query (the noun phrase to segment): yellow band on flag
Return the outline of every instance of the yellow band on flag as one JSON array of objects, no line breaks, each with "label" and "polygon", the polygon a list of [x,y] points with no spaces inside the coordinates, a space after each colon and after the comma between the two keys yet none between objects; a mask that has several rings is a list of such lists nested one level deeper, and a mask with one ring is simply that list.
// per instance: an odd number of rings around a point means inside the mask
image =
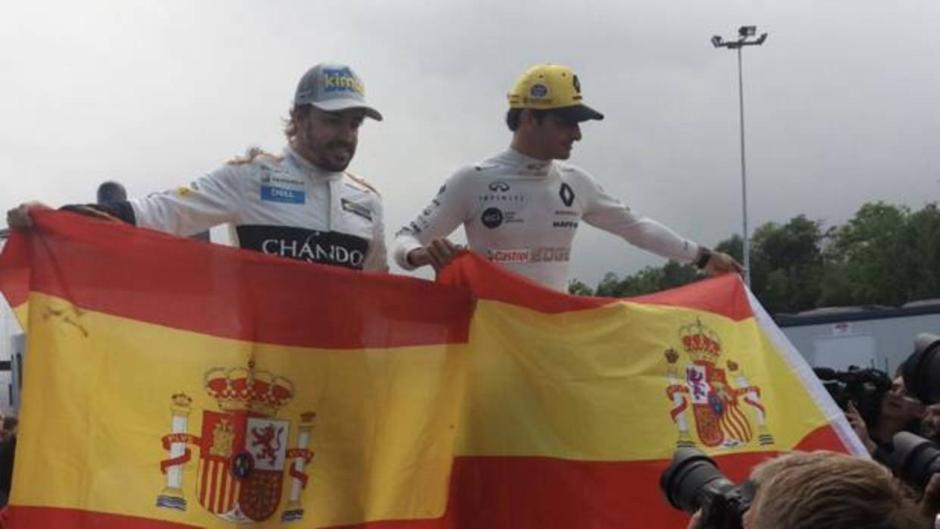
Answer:
[{"label": "yellow band on flag", "polygon": [[569,297],[532,285],[468,253],[443,272],[440,283],[309,265],[51,212],[42,212],[31,232],[17,232],[0,256],[0,288],[26,326],[29,348],[9,525],[15,529],[30,527],[159,529],[253,527],[423,529],[585,527],[675,527],[685,522],[662,501],[656,482],[677,446],[696,446],[714,456],[733,479],[740,479],[760,460],[791,449],[861,450],[843,416],[738,278],[728,276],[645,297],[623,300]]}]

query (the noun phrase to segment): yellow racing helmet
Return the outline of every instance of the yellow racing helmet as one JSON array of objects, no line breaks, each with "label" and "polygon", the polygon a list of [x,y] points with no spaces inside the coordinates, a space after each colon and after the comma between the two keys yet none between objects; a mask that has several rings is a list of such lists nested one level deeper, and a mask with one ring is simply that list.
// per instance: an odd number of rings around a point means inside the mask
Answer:
[{"label": "yellow racing helmet", "polygon": [[584,104],[579,79],[572,69],[566,66],[554,64],[541,64],[528,68],[517,81],[507,96],[511,108],[521,108],[548,110],[560,110],[569,119],[574,121],[599,120],[603,119],[603,114]]}]

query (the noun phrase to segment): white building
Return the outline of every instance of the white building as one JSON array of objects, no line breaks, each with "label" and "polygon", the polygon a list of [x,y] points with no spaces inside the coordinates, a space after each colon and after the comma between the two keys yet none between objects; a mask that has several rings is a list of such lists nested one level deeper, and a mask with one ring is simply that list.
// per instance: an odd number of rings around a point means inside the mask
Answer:
[{"label": "white building", "polygon": [[811,310],[796,314],[779,314],[774,317],[784,333],[813,367],[827,367],[843,370],[852,365],[881,369],[891,374],[913,352],[915,336],[925,332],[940,334],[940,298],[909,303],[899,308],[881,306],[828,308]]}]

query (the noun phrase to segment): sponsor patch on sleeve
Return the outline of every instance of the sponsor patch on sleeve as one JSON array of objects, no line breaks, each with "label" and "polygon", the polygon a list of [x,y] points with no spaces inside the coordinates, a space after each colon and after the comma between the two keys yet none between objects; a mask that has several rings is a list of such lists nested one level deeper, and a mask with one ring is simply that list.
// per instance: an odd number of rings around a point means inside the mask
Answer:
[{"label": "sponsor patch on sleeve", "polygon": [[343,210],[354,214],[364,218],[371,222],[372,220],[372,211],[367,207],[344,198],[341,198],[341,203]]}]

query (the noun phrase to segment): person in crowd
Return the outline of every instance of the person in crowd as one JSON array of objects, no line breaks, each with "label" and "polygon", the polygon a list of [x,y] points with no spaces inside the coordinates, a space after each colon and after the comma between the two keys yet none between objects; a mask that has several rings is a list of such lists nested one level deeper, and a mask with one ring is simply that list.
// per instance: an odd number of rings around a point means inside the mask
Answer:
[{"label": "person in crowd", "polygon": [[[779,456],[755,467],[749,478],[755,491],[750,507],[742,516],[743,529],[927,529],[930,525],[930,518],[893,477],[888,469],[871,460],[832,452],[818,451],[814,452],[795,452]],[[700,520],[697,514],[688,524],[687,529],[696,529]]]},{"label": "person in crowd", "polygon": [[541,64],[530,68],[520,77],[509,94],[509,108],[505,121],[513,135],[509,149],[483,161],[460,169],[449,178],[421,214],[397,233],[394,257],[401,267],[408,269],[429,265],[439,269],[451,261],[461,249],[445,237],[462,224],[469,240],[469,248],[489,260],[555,290],[567,291],[571,241],[579,225],[585,222],[621,237],[630,243],[667,258],[694,264],[710,273],[741,272],[741,266],[730,256],[685,239],[661,224],[636,212],[608,194],[586,171],[566,163],[574,144],[582,138],[580,123],[603,119],[603,115],[584,103],[579,78],[571,68],[555,64]]},{"label": "person in crowd", "polygon": [[[363,83],[349,66],[338,64],[318,64],[305,73],[298,84],[285,132],[288,140],[282,155],[275,156],[256,149],[184,187],[132,200],[109,200],[97,204],[64,208],[86,214],[100,216],[179,235],[190,236],[222,223],[231,223],[240,247],[311,262],[372,271],[387,271],[382,200],[376,189],[362,178],[346,171],[356,152],[359,129],[366,117],[381,121],[382,115],[366,102]],[[37,202],[29,202],[7,212],[8,224],[15,229],[31,226],[30,211],[47,206]]]},{"label": "person in crowd", "polygon": [[851,402],[845,416],[855,432],[871,454],[875,454],[879,446],[890,446],[894,434],[903,430],[914,432],[918,431],[918,423],[925,415],[925,405],[906,393],[902,376],[898,375],[893,379],[891,388],[883,397],[877,419],[874,424],[866,424],[855,406]]},{"label": "person in crowd", "polygon": [[4,416],[2,422],[2,435],[0,435],[0,507],[4,506],[8,503],[10,494],[12,489],[12,478],[17,438],[18,418],[11,416]]},{"label": "person in crowd", "polygon": [[921,432],[922,436],[929,439],[935,443],[940,443],[940,403],[937,403],[926,406],[926,407],[923,419],[921,425]]}]

